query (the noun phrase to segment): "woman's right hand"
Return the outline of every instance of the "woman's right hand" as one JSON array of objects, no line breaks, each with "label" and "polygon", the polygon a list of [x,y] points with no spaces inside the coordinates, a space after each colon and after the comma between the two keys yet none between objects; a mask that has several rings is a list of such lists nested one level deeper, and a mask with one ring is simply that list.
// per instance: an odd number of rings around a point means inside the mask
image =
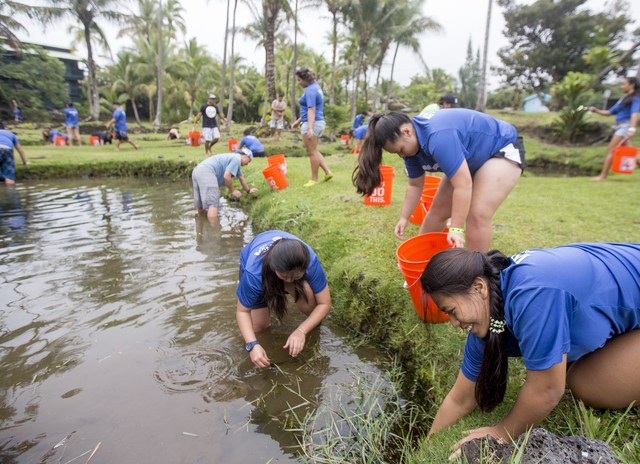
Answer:
[{"label": "woman's right hand", "polygon": [[461,233],[449,231],[447,236],[447,240],[450,246],[454,247],[455,248],[464,248],[466,242],[465,235]]},{"label": "woman's right hand", "polygon": [[291,129],[295,129],[298,125],[299,124],[297,120],[291,124]]},{"label": "woman's right hand", "polygon": [[265,350],[259,344],[254,346],[250,353],[251,362],[252,361],[256,367],[261,368],[268,367],[270,364],[268,357]]},{"label": "woman's right hand", "polygon": [[592,113],[597,111],[597,108],[592,106],[590,107],[589,108],[589,112],[591,112]]},{"label": "woman's right hand", "polygon": [[404,233],[405,230],[409,220],[401,218],[398,222],[395,227],[395,234],[397,238],[403,241],[405,240]]}]

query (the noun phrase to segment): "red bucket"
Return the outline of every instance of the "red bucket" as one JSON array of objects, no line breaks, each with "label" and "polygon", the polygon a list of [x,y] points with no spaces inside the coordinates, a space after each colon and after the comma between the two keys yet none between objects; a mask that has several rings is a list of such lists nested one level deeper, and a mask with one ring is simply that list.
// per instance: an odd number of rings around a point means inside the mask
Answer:
[{"label": "red bucket", "polygon": [[380,166],[381,176],[381,184],[374,190],[370,196],[364,195],[364,202],[366,205],[383,206],[391,204],[392,189],[394,174],[394,168],[390,166]]},{"label": "red bucket", "polygon": [[273,190],[281,190],[289,186],[289,184],[284,173],[283,172],[280,164],[275,164],[269,166],[262,171],[265,178]]},{"label": "red bucket", "polygon": [[625,146],[615,146],[614,154],[611,171],[616,173],[625,174],[630,174],[634,171],[637,161],[638,155],[640,148]]},{"label": "red bucket", "polygon": [[188,137],[190,141],[190,146],[195,147],[199,147],[200,137],[200,133],[197,131],[191,131],[188,133]]},{"label": "red bucket", "polygon": [[228,142],[229,151],[232,152],[236,152],[238,145],[238,141],[235,139],[229,139]]},{"label": "red bucket", "polygon": [[341,145],[343,146],[347,146],[349,141],[349,135],[342,135],[341,138]]},{"label": "red bucket", "polygon": [[284,154],[276,154],[278,155],[274,155],[267,158],[268,164],[269,166],[276,165],[280,165],[281,168],[285,176],[289,175],[288,174],[286,166],[286,163]]},{"label": "red bucket", "polygon": [[54,136],[54,144],[57,146],[65,146],[66,144],[66,138],[63,136]]},{"label": "red bucket", "polygon": [[100,144],[100,140],[98,136],[91,136],[89,137],[90,145],[93,146],[99,146]]}]

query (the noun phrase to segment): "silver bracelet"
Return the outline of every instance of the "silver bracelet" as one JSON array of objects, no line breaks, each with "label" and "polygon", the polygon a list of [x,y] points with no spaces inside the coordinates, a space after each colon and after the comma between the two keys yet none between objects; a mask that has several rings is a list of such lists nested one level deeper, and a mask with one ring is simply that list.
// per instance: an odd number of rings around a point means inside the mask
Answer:
[{"label": "silver bracelet", "polygon": [[306,334],[302,329],[298,328],[295,329],[301,332],[306,336]]}]

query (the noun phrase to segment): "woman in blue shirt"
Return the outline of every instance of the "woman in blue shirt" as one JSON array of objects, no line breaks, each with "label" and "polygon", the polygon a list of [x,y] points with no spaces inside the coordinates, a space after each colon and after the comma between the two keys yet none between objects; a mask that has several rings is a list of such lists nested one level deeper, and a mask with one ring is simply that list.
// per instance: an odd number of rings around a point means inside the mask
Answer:
[{"label": "woman in blue shirt", "polygon": [[65,144],[69,142],[69,137],[56,130],[45,130],[41,133],[43,134],[43,139],[45,142],[49,142],[50,145],[55,145],[55,138],[56,136],[65,138]]},{"label": "woman in blue shirt", "polygon": [[420,229],[420,234],[443,230],[451,218],[448,236],[450,245],[484,252],[489,250],[492,237],[491,219],[500,205],[515,186],[524,168],[524,145],[515,128],[510,124],[480,112],[456,108],[445,111],[439,111],[411,118],[400,112],[378,113],[372,116],[352,179],[358,193],[370,195],[381,182],[379,167],[382,161],[382,150],[399,155],[404,161],[409,179],[400,219],[395,228],[395,235],[404,241],[404,232],[411,215],[419,203],[424,185],[425,172],[442,171],[444,175],[433,201]]},{"label": "woman in blue shirt", "polygon": [[294,129],[301,124],[301,131],[304,144],[310,159],[311,169],[312,173],[311,180],[304,184],[305,187],[312,187],[318,183],[318,171],[320,166],[325,172],[324,182],[330,180],[333,176],[323,156],[317,149],[318,139],[322,134],[326,125],[323,114],[324,104],[324,98],[322,90],[316,80],[314,72],[307,68],[300,68],[296,73],[296,78],[299,85],[306,89],[299,100],[301,117],[292,124],[290,128]]},{"label": "woman in blue shirt", "polygon": [[452,325],[468,332],[461,369],[453,387],[440,407],[428,435],[450,425],[479,406],[482,411],[490,412],[504,399],[508,376],[507,356],[522,356],[527,370],[527,377],[510,412],[496,425],[475,430],[459,443],[489,435],[509,441],[542,421],[556,406],[564,394],[566,383],[574,396],[589,406],[600,409],[623,409],[631,404],[640,405],[640,260],[640,244],[578,243],[549,249],[531,249],[509,258],[496,250],[483,254],[464,249],[449,249],[436,254],[427,265],[421,277],[421,286],[441,310],[450,317]]},{"label": "woman in blue shirt", "polygon": [[605,116],[616,115],[616,129],[611,141],[608,146],[603,168],[600,174],[591,180],[598,181],[605,180],[607,176],[612,164],[615,147],[621,144],[631,146],[632,139],[635,134],[640,110],[640,82],[637,78],[629,77],[623,80],[621,87],[626,96],[619,100],[613,107],[608,110],[601,110],[591,106],[588,110]]},{"label": "woman in blue shirt", "polygon": [[81,146],[81,140],[79,131],[78,112],[74,107],[74,103],[70,101],[67,102],[67,107],[65,110],[65,120],[66,129],[70,146],[73,146],[73,136],[74,134],[78,142],[78,146]]},{"label": "woman in blue shirt", "polygon": [[312,329],[319,325],[329,312],[331,307],[331,299],[326,277],[318,258],[312,249],[298,238],[283,231],[274,230],[259,234],[241,251],[240,280],[236,293],[238,297],[237,310],[237,322],[246,344],[245,348],[250,354],[252,362],[260,368],[269,366],[269,358],[256,339],[256,333],[269,327],[272,313],[281,321],[287,313],[287,295],[293,296],[299,311],[308,317],[289,335],[283,349],[288,349],[291,356],[297,356],[304,347],[306,336]]}]

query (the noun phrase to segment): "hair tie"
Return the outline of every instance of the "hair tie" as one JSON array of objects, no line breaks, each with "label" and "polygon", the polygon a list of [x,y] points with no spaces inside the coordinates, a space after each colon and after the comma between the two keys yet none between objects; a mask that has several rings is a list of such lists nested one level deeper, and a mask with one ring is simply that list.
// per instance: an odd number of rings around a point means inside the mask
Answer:
[{"label": "hair tie", "polygon": [[503,333],[506,327],[506,322],[503,318],[503,320],[497,320],[491,317],[490,320],[490,326],[489,330],[493,333],[495,334],[499,334]]}]

